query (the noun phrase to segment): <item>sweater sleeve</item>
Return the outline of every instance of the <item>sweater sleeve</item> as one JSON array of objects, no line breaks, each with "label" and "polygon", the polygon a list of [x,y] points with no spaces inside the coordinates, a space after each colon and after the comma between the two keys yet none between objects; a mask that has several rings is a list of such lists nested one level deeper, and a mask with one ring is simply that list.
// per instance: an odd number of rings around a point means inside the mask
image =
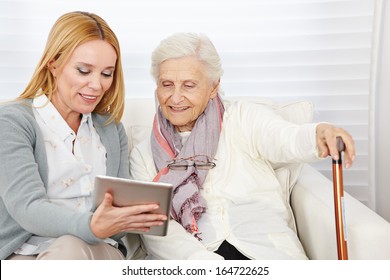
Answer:
[{"label": "sweater sleeve", "polygon": [[290,163],[297,162],[311,162],[319,159],[316,143],[316,123],[309,123],[300,125],[286,121],[280,116],[276,114],[273,110],[262,105],[256,104],[243,103],[240,108],[236,110],[239,127],[242,131],[242,135],[244,135],[253,151],[253,154],[275,163],[280,162]]},{"label": "sweater sleeve", "polygon": [[8,110],[2,107],[0,117],[0,126],[2,133],[0,133],[0,196],[8,212],[0,214],[3,220],[12,218],[18,225],[26,231],[36,235],[50,237],[58,237],[66,234],[70,234],[79,237],[89,243],[94,243],[100,240],[94,236],[89,226],[92,213],[88,212],[80,213],[71,210],[54,204],[47,199],[44,181],[45,176],[47,177],[47,161],[42,136],[33,116],[16,110]]},{"label": "sweater sleeve", "polygon": [[118,177],[125,178],[130,178],[129,167],[128,145],[128,139],[124,127],[122,123],[119,123],[117,127],[118,131],[120,146],[120,164],[118,173]]}]

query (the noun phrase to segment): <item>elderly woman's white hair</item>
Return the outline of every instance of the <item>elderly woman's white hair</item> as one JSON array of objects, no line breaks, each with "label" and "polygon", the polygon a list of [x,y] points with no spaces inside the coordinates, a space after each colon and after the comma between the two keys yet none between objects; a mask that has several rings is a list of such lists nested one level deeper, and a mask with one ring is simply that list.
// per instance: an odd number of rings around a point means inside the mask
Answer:
[{"label": "elderly woman's white hair", "polygon": [[194,33],[177,33],[172,35],[161,41],[161,42],[153,52],[152,57],[151,73],[155,80],[158,81],[160,64],[165,61],[170,59],[194,56],[198,58],[206,67],[207,74],[212,82],[217,82],[223,74],[223,71],[219,55],[215,47],[211,41],[206,35]]}]

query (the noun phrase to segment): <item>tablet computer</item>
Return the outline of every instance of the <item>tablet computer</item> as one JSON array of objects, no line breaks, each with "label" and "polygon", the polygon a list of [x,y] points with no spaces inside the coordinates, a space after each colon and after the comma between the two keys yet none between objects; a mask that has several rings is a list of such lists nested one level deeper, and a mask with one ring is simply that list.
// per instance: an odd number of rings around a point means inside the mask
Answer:
[{"label": "tablet computer", "polygon": [[103,201],[105,193],[109,192],[113,194],[113,204],[116,206],[128,206],[154,203],[159,205],[159,208],[152,213],[159,213],[164,214],[168,217],[168,221],[164,221],[163,225],[151,227],[148,232],[144,232],[134,231],[134,233],[152,235],[165,236],[167,233],[171,208],[173,187],[172,184],[157,182],[152,182],[135,180],[106,176],[99,176],[101,175],[95,177],[95,184],[93,194],[93,199],[94,209]]}]

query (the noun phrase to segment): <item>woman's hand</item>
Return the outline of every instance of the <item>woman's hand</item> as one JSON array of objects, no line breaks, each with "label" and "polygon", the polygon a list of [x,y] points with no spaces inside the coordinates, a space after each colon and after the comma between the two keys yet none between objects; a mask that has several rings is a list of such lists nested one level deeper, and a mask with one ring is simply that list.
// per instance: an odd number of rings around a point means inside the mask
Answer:
[{"label": "woman's hand", "polygon": [[355,148],[354,141],[350,134],[342,128],[338,128],[326,123],[319,123],[316,128],[316,136],[317,146],[319,150],[321,157],[326,157],[330,155],[334,160],[339,160],[339,153],[337,147],[337,137],[341,137],[345,145],[345,149],[344,153],[345,157],[344,159],[345,167],[347,168],[351,167],[352,163],[355,158]]},{"label": "woman's hand", "polygon": [[111,193],[106,193],[103,201],[96,210],[91,219],[91,228],[96,237],[103,239],[114,235],[118,233],[129,231],[134,231],[147,232],[151,226],[158,226],[163,224],[163,221],[167,220],[167,216],[159,214],[152,214],[151,211],[158,209],[158,204],[139,205],[135,206],[119,207],[113,206],[113,197]]}]

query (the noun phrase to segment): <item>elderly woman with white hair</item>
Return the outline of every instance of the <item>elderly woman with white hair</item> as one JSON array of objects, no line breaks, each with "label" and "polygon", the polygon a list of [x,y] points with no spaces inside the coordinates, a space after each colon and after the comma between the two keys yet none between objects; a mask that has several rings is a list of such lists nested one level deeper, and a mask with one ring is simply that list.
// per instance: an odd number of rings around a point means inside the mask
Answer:
[{"label": "elderly woman with white hair", "polygon": [[159,259],[307,259],[305,253],[295,232],[287,223],[288,210],[282,195],[281,188],[270,163],[285,162],[306,162],[318,160],[331,155],[334,159],[339,156],[336,144],[336,137],[341,137],[346,146],[345,163],[349,168],[355,156],[354,141],[347,131],[325,123],[297,125],[286,121],[265,106],[239,101],[224,101],[219,90],[222,73],[220,58],[212,42],[204,35],[189,33],[179,33],[171,36],[162,41],[152,54],[152,73],[156,82],[156,96],[158,103],[151,138],[135,147],[130,155],[130,170],[132,178],[173,183],[174,187],[171,216],[168,234],[164,237],[146,235],[142,237],[148,256]]}]

